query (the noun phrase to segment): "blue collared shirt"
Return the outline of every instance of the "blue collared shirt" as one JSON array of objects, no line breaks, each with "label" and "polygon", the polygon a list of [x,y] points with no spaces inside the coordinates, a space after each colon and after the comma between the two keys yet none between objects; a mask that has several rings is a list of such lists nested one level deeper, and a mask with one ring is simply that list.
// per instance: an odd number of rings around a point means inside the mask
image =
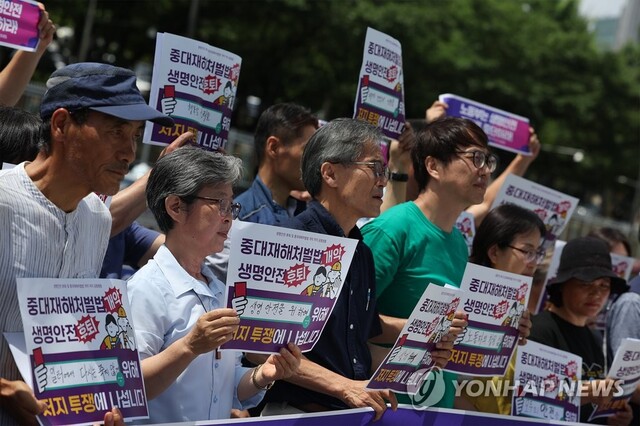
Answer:
[{"label": "blue collared shirt", "polygon": [[[209,281],[208,285],[192,277],[182,268],[168,248],[163,244],[155,256],[128,281],[127,288],[131,309],[130,317],[135,328],[135,340],[141,359],[146,359],[167,349],[170,345],[188,334],[200,316],[209,311],[224,307],[224,284],[218,280],[203,266],[202,273]],[[250,370],[241,366],[241,351],[223,351],[221,359],[215,359],[213,350],[196,357],[167,389],[148,403],[150,419],[140,423],[162,423],[220,419],[229,417],[231,408],[246,409],[256,405],[264,394],[264,390],[244,401],[238,401],[237,390],[240,379]]]},{"label": "blue collared shirt", "polygon": [[304,209],[306,203],[289,198],[291,208],[282,207],[274,201],[270,190],[257,175],[250,188],[236,197],[235,201],[241,204],[241,209],[238,218],[243,221],[272,225],[281,225],[295,215]]}]

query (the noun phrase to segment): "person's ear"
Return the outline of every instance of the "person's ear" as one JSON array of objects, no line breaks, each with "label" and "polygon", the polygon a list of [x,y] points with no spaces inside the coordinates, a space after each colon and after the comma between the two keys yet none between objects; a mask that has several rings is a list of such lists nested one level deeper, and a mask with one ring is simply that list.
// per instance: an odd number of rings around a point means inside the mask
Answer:
[{"label": "person's ear", "polygon": [[497,265],[498,253],[499,248],[497,244],[492,244],[487,251],[487,255],[492,265]]},{"label": "person's ear", "polygon": [[320,167],[320,171],[323,181],[330,187],[334,188],[338,187],[338,172],[336,168],[336,164],[328,162],[324,162]]},{"label": "person's ear", "polygon": [[277,159],[278,155],[279,149],[282,145],[280,138],[273,136],[269,136],[265,143],[265,156],[270,158],[273,160]]},{"label": "person's ear", "polygon": [[426,170],[429,175],[433,178],[438,179],[442,170],[442,162],[432,156],[428,156],[424,161]]},{"label": "person's ear", "polygon": [[74,123],[68,110],[64,108],[59,108],[54,111],[50,120],[50,125],[51,143],[59,141],[64,141],[66,136],[68,135],[70,125]]},{"label": "person's ear", "polygon": [[171,217],[174,222],[179,223],[183,221],[186,216],[186,204],[181,198],[176,195],[171,194],[165,198],[164,202],[167,213]]}]

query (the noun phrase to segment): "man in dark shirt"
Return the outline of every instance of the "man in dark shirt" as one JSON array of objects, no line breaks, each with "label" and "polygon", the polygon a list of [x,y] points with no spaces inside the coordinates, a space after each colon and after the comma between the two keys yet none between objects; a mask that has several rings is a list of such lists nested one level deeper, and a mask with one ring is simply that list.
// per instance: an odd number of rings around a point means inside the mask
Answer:
[{"label": "man in dark shirt", "polygon": [[[297,376],[276,384],[266,395],[267,406],[265,414],[291,413],[290,407],[306,412],[340,409],[351,407],[372,407],[378,420],[385,410],[387,400],[395,410],[397,403],[395,395],[389,391],[366,391],[365,387],[371,374],[384,358],[388,350],[372,344],[369,340],[380,335],[390,336],[394,341],[404,322],[382,323],[376,307],[375,270],[371,251],[362,241],[362,236],[355,224],[360,217],[375,217],[379,214],[383,192],[388,180],[388,172],[379,147],[380,135],[377,129],[369,124],[351,119],[337,119],[323,126],[310,138],[302,156],[302,180],[312,198],[305,210],[285,225],[291,228],[354,239],[359,241],[345,281],[333,311],[319,341],[302,362]],[[445,364],[456,335],[450,334],[432,355]]]}]

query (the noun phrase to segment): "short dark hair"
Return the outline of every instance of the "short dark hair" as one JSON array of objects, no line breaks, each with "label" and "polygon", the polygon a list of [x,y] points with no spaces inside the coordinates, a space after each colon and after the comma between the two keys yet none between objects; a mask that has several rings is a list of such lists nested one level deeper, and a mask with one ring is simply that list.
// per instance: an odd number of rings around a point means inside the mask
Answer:
[{"label": "short dark hair", "polygon": [[40,142],[40,133],[41,119],[34,114],[18,108],[7,106],[0,106],[0,164],[5,163],[18,164],[25,161],[33,161],[38,154]]},{"label": "short dark hair", "polygon": [[303,128],[307,126],[312,126],[317,129],[318,127],[318,118],[310,112],[310,110],[294,103],[281,103],[270,106],[262,113],[258,120],[254,138],[254,143],[258,166],[264,159],[264,152],[267,139],[271,136],[276,136],[285,144],[289,143],[294,139],[300,136]]},{"label": "short dark hair", "polygon": [[589,232],[588,236],[599,238],[607,243],[611,250],[616,244],[621,243],[625,248],[629,256],[631,256],[632,252],[630,243],[628,239],[622,232],[617,229],[609,227],[600,227],[602,228],[595,229]]},{"label": "short dark hair", "polygon": [[493,245],[497,245],[501,249],[508,247],[513,241],[516,236],[536,230],[540,232],[541,237],[545,236],[546,230],[543,222],[536,213],[528,209],[509,203],[498,206],[490,211],[477,229],[472,246],[472,252],[469,260],[474,263],[485,266],[491,267],[491,261],[488,255],[489,250]]},{"label": "short dark hair", "polygon": [[455,117],[444,117],[430,123],[416,133],[416,141],[411,153],[415,178],[417,182],[419,191],[423,191],[426,187],[430,178],[426,169],[425,160],[430,156],[440,160],[447,166],[457,154],[456,152],[470,146],[488,147],[488,140],[484,131],[471,120]]}]

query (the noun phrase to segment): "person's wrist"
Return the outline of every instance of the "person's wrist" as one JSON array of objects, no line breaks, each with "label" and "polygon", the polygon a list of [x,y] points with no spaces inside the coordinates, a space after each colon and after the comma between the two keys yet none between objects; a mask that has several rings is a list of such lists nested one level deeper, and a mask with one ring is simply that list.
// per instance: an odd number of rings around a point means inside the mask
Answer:
[{"label": "person's wrist", "polygon": [[[254,387],[255,387],[260,390],[268,390],[273,386],[274,382],[268,382],[264,385],[260,385],[258,378],[258,374],[261,370],[263,364],[261,364],[256,367],[255,366],[251,374],[251,381]],[[262,380],[264,380],[264,375],[260,374]]]},{"label": "person's wrist", "polygon": [[407,182],[409,178],[409,174],[399,171],[392,171],[391,170],[389,179],[392,181],[397,182]]}]

